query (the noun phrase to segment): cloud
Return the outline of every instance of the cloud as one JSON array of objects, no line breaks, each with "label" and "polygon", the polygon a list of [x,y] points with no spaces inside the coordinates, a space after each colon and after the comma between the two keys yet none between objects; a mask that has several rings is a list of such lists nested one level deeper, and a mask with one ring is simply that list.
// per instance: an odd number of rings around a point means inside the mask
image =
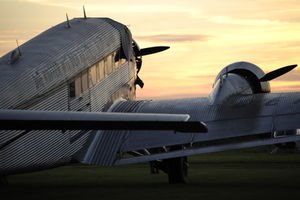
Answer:
[{"label": "cloud", "polygon": [[1,40],[0,38],[0,44],[7,43],[11,43],[13,41],[9,40]]},{"label": "cloud", "polygon": [[183,42],[195,42],[204,41],[208,41],[211,36],[198,34],[200,35],[192,34],[159,34],[157,35],[139,36],[135,36],[134,38],[138,40],[141,40],[155,42],[178,42],[176,43]]},{"label": "cloud", "polygon": [[0,34],[16,34],[27,32],[25,30],[11,29],[7,29],[9,30],[0,30]]},{"label": "cloud", "polygon": [[278,79],[273,80],[275,81],[282,82],[291,82],[300,81],[300,70],[294,70],[290,72],[285,75],[282,76],[277,78]]},{"label": "cloud", "polygon": [[5,40],[10,39],[14,39],[18,37],[15,35],[1,35],[0,33],[0,39],[7,39]]},{"label": "cloud", "polygon": [[293,48],[297,47],[296,48],[300,47],[300,41],[290,41],[286,42],[278,42],[273,45],[276,45],[281,48]]},{"label": "cloud", "polygon": [[196,75],[188,76],[187,78],[199,80],[206,79],[210,79],[214,80],[217,75],[218,74],[209,74],[205,75]]},{"label": "cloud", "polygon": [[212,17],[208,18],[208,21],[216,23],[228,24],[241,25],[253,25],[258,26],[273,25],[277,25],[281,22],[277,20],[259,19],[242,19],[234,18],[227,16],[214,16],[216,17]]},{"label": "cloud", "polygon": [[207,97],[208,95],[208,93],[199,93],[201,92],[193,93],[181,93],[177,92],[179,93],[174,93],[166,95],[159,95],[147,94],[137,95],[137,100],[149,99],[156,100],[166,100],[173,99],[190,98]]},{"label": "cloud", "polygon": [[112,13],[126,13],[130,12],[139,13],[155,13],[162,12],[160,13],[167,12],[189,12],[189,8],[184,8],[181,4],[181,6],[176,5],[176,3],[173,4],[160,2],[160,4],[151,3],[147,2],[142,2],[138,0],[124,1],[113,1],[102,3],[97,0],[82,1],[80,0],[75,1],[73,0],[63,0],[65,1],[57,0],[22,0],[20,1],[34,3],[42,5],[54,6],[77,9],[78,10],[82,10],[82,5],[86,4],[86,11],[100,11]]},{"label": "cloud", "polygon": [[272,92],[291,92],[300,91],[300,85],[289,85],[287,86],[273,86],[271,89]]}]

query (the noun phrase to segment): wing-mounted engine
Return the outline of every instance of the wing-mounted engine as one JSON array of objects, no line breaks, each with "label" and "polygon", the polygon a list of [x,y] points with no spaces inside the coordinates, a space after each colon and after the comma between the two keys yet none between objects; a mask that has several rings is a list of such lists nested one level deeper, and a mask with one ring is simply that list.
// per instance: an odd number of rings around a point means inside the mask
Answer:
[{"label": "wing-mounted engine", "polygon": [[294,69],[298,65],[292,65],[284,67],[278,69],[265,74],[262,69],[255,65],[251,63],[247,62],[236,62],[225,67],[217,76],[213,85],[213,89],[209,97],[212,104],[221,104],[227,100],[230,97],[237,94],[242,95],[254,94],[261,93],[268,93],[271,91],[269,81],[274,79]]}]

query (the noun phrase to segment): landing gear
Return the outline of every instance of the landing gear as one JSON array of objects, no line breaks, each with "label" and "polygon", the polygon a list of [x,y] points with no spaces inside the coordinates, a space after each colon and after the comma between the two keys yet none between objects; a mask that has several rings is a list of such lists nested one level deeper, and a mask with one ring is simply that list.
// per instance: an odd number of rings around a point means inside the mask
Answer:
[{"label": "landing gear", "polygon": [[187,182],[188,168],[188,164],[187,157],[180,157],[176,158],[172,158],[161,161],[154,161],[150,162],[150,165],[151,173],[155,174],[159,173],[159,170],[161,170],[167,174],[168,176],[169,185],[170,184],[182,184]]},{"label": "landing gear", "polygon": [[170,184],[180,184],[185,183],[187,182],[188,166],[187,157],[178,157],[180,158],[176,158],[166,159],[168,160],[164,161],[168,163],[168,180]]},{"label": "landing gear", "polygon": [[276,144],[275,146],[281,149],[296,149],[297,147],[297,143],[295,142],[288,142],[284,143]]},{"label": "landing gear", "polygon": [[[150,162],[150,169],[152,174],[156,174],[160,172],[158,171],[161,170],[167,174],[168,178],[169,184],[182,184],[187,182],[188,168],[188,162],[187,157],[174,157],[176,158],[171,158],[159,161],[154,161]],[[172,152],[179,151],[185,149],[185,147],[181,145],[176,145],[178,146],[173,146],[168,149],[166,148],[165,147],[166,151],[174,151]]]},{"label": "landing gear", "polygon": [[275,148],[271,151],[271,154],[280,153],[285,153],[296,152],[298,151],[297,142],[285,142],[287,143],[283,143],[275,144]]},{"label": "landing gear", "polygon": [[[271,154],[277,153],[281,153],[296,152],[299,150],[299,142],[287,142],[283,143],[275,144],[275,148],[271,151]],[[281,137],[281,138],[285,137],[294,136],[298,134],[298,128],[297,130],[293,130],[279,131],[275,131],[272,133],[274,138],[276,138]]]}]

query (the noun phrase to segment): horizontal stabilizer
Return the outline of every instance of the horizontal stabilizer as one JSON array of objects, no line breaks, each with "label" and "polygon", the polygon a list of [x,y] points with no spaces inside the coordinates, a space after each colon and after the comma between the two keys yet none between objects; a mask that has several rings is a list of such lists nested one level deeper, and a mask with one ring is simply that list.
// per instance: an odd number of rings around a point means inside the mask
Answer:
[{"label": "horizontal stabilizer", "polygon": [[46,111],[11,110],[0,110],[0,130],[171,130],[181,132],[207,132],[207,128],[204,123],[197,121],[188,121],[190,116],[185,114],[154,114],[132,113],[119,113],[97,112],[90,112]]}]

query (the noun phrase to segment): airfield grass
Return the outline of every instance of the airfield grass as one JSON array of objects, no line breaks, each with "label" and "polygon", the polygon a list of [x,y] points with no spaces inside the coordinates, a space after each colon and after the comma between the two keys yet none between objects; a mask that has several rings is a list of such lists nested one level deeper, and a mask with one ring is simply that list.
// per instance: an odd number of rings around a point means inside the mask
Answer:
[{"label": "airfield grass", "polygon": [[212,199],[300,199],[300,152],[295,152],[270,154],[268,150],[256,150],[236,151],[195,156],[189,158],[190,165],[188,183],[184,184],[169,185],[167,182],[167,176],[163,173],[156,175],[151,175],[148,164],[138,164],[126,166],[112,167],[100,167],[79,165],[66,166],[44,171],[18,175],[8,177],[9,185],[0,185],[0,199],[113,199]]}]

